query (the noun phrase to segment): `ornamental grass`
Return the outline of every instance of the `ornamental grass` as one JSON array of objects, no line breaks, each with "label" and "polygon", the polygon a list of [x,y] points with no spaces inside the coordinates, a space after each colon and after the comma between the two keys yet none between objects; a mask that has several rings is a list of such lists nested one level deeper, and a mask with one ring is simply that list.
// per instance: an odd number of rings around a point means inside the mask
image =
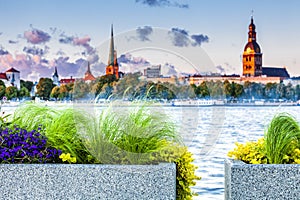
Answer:
[{"label": "ornamental grass", "polygon": [[195,180],[201,179],[194,174],[197,167],[193,164],[192,155],[182,143],[174,123],[170,121],[168,116],[160,112],[155,112],[150,110],[145,106],[135,105],[125,112],[120,112],[111,108],[113,107],[104,108],[98,116],[86,111],[73,108],[54,108],[39,104],[31,104],[19,106],[9,120],[2,120],[0,126],[1,130],[0,139],[0,163],[74,163],[91,164],[95,163],[102,164],[155,164],[161,162],[175,162],[177,170],[177,199],[191,199],[195,195],[192,191],[190,187],[195,185]]},{"label": "ornamental grass", "polygon": [[248,142],[244,144],[236,143],[236,148],[228,153],[228,156],[238,160],[241,160],[247,163],[254,164],[300,164],[300,128],[299,124],[293,116],[287,113],[279,113],[273,117],[265,132],[264,137],[256,141]]}]

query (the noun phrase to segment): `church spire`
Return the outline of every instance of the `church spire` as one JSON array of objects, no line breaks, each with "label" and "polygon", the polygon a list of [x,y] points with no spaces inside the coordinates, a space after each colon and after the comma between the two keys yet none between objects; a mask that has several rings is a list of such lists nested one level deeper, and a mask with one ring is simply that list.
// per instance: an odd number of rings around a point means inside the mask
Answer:
[{"label": "church spire", "polygon": [[111,35],[110,46],[109,57],[108,61],[108,65],[113,65],[114,63],[115,58],[113,57],[115,56],[114,43],[113,28],[113,23],[111,26]]},{"label": "church spire", "polygon": [[256,39],[256,33],[255,28],[256,28],[254,24],[253,15],[251,15],[251,22],[249,26],[248,38],[248,42],[255,41]]},{"label": "church spire", "polygon": [[54,77],[58,77],[57,67],[55,65],[55,71],[53,75],[53,77],[56,76]]},{"label": "church spire", "polygon": [[90,66],[90,62],[88,60],[87,72],[85,73],[91,73]]},{"label": "church spire", "polygon": [[106,68],[106,75],[115,75],[115,76],[118,80],[119,76],[119,66],[117,60],[117,55],[116,51],[114,47],[114,40],[113,29],[113,25],[111,25],[111,32],[110,47],[109,51],[108,64]]}]

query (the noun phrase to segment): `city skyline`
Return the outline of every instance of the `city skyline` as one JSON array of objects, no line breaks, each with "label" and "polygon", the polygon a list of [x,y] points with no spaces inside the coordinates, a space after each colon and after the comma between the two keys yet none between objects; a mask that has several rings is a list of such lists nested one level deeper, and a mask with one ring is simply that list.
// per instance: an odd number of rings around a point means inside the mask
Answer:
[{"label": "city skyline", "polygon": [[[83,75],[86,70],[86,61],[90,61],[93,74],[99,75],[107,63],[109,46],[110,26],[114,24],[115,43],[118,55],[129,53],[136,57],[141,57],[154,64],[162,64],[166,62],[183,67],[179,70],[185,71],[192,65],[200,71],[216,71],[228,74],[241,74],[242,70],[241,56],[243,52],[243,48],[247,41],[247,35],[252,9],[257,32],[257,40],[261,47],[263,55],[263,66],[271,66],[286,67],[291,76],[300,76],[299,63],[300,42],[297,37],[300,33],[300,27],[296,25],[300,17],[296,9],[300,5],[299,1],[275,1],[267,0],[263,1],[255,0],[249,3],[232,0],[228,1],[217,0],[209,1],[150,0],[102,1],[74,1],[70,2],[53,0],[40,2],[35,0],[23,1],[0,0],[0,6],[2,10],[0,14],[2,28],[0,32],[0,72],[6,71],[8,65],[21,71],[21,78],[34,79],[40,76],[52,76],[55,66],[59,65],[58,72],[63,77]],[[152,48],[152,56],[148,50]],[[202,64],[202,60],[209,60]],[[167,51],[169,56],[164,55]]]}]

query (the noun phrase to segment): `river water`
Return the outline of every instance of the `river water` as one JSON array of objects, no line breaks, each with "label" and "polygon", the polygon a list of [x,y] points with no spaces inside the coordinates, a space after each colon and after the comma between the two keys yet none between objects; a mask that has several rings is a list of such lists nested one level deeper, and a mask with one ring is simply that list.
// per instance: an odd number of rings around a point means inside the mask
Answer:
[{"label": "river water", "polygon": [[165,111],[176,120],[178,124],[182,126],[181,132],[185,142],[189,149],[194,155],[195,160],[194,163],[198,168],[196,174],[202,177],[193,189],[200,195],[193,199],[202,199],[206,200],[210,199],[219,200],[224,199],[224,160],[227,156],[228,151],[232,150],[235,147],[234,142],[245,142],[249,140],[256,140],[263,136],[266,127],[275,114],[282,112],[287,112],[291,114],[300,122],[300,107],[296,106],[258,106],[254,107],[246,106],[234,106],[230,107],[187,107],[181,108],[177,107],[173,108],[165,108]]},{"label": "river water", "polygon": [[[202,178],[197,182],[193,190],[200,195],[193,199],[199,199],[208,200],[212,199],[216,200],[220,200],[224,199],[224,160],[227,156],[228,151],[233,150],[235,142],[245,142],[249,140],[256,140],[263,135],[266,127],[274,115],[281,112],[287,112],[291,114],[300,122],[300,106],[222,106],[200,107],[156,107],[152,108],[165,113],[176,123],[185,144],[193,154],[195,159],[194,164],[198,167],[196,174]],[[13,113],[14,107],[1,108],[7,113]]]}]

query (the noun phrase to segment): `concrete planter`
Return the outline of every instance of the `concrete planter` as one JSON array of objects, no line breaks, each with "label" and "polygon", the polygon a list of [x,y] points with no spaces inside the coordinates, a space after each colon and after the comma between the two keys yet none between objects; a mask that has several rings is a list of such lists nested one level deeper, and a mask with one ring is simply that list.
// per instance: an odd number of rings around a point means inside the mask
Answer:
[{"label": "concrete planter", "polygon": [[148,199],[176,199],[176,165],[173,163],[164,163],[157,165],[102,165],[88,164],[84,165],[80,164],[0,164],[0,199],[91,199]]},{"label": "concrete planter", "polygon": [[225,159],[225,200],[250,199],[281,199],[279,200],[288,199],[300,199],[300,165],[292,164],[279,165],[271,164],[258,164],[260,165],[247,164],[241,161],[237,161],[230,159]]}]

